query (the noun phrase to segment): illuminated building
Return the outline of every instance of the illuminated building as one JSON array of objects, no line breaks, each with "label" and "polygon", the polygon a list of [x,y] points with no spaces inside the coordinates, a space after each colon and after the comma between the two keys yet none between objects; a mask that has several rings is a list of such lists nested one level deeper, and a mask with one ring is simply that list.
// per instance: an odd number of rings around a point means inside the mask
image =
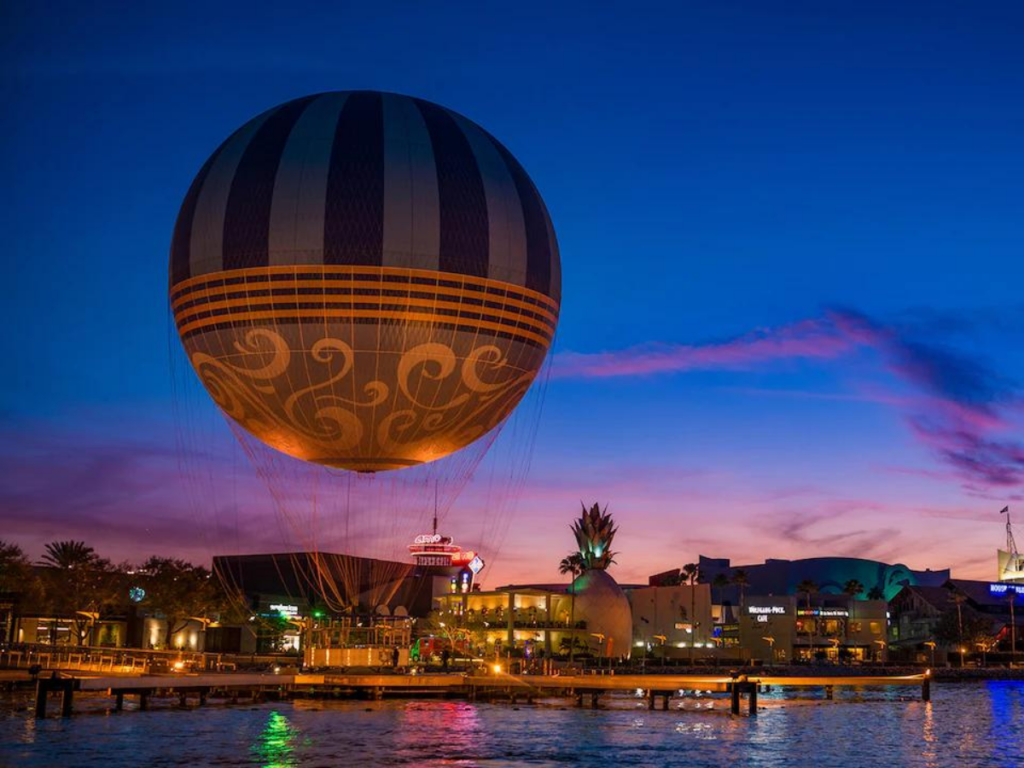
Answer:
[{"label": "illuminated building", "polygon": [[[541,651],[547,656],[557,654],[573,633],[570,618],[572,614],[571,598],[564,585],[509,585],[494,590],[459,592],[438,598],[437,605],[440,614],[457,623],[467,649],[485,656],[504,653],[514,649],[531,656]],[[577,642],[588,642],[585,622],[576,621],[576,634]]]},{"label": "illuminated building", "polygon": [[[936,632],[945,617],[955,611],[959,612],[958,620],[974,621],[983,627],[987,625],[986,644],[989,648],[1008,652],[1014,639],[1019,650],[1024,642],[1024,584],[1017,582],[996,582],[956,579],[950,579],[940,587],[907,586],[890,603],[891,620],[890,629],[890,641],[894,651],[904,658],[923,662],[935,658],[942,663],[950,652],[956,653],[956,645],[937,641]],[[978,648],[968,648],[966,653],[974,653]],[[928,643],[936,643],[933,649]]]},{"label": "illuminated building", "polygon": [[747,596],[739,611],[739,642],[744,659],[758,659],[766,663],[785,663],[793,661],[858,661],[885,660],[887,644],[887,603],[882,600],[859,600],[848,596],[812,595],[810,599],[791,595],[775,596]]}]

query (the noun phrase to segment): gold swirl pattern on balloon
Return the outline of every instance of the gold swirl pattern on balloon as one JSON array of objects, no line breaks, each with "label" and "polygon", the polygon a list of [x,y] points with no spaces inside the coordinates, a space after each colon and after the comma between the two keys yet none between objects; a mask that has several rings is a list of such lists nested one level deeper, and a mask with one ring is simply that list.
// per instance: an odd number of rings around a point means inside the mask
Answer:
[{"label": "gold swirl pattern on balloon", "polygon": [[[320,326],[320,337],[310,344],[300,336],[287,338],[280,330],[270,326],[195,335],[186,342],[192,363],[206,389],[225,414],[248,432],[274,448],[298,458],[337,467],[369,471],[409,466],[439,458],[469,444],[503,422],[526,392],[539,369],[539,360],[527,359],[525,368],[509,360],[515,341],[503,347],[493,337],[478,343],[469,333],[448,343],[431,339],[394,353],[355,348],[335,335],[340,329]],[[544,350],[517,349],[517,363],[523,354],[543,357]],[[216,350],[232,350],[226,354],[216,354]]]}]

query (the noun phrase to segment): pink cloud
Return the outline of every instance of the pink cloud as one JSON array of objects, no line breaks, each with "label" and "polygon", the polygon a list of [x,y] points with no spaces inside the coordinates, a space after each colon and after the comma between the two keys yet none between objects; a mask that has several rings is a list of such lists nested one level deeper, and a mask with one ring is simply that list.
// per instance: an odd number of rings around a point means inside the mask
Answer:
[{"label": "pink cloud", "polygon": [[850,309],[833,309],[823,315],[771,329],[761,329],[724,342],[683,345],[642,345],[619,351],[592,353],[565,353],[559,357],[553,369],[553,378],[602,378],[649,375],[707,370],[751,370],[801,359],[829,363],[864,352],[872,353],[877,368],[889,375],[898,392],[880,390],[876,384],[862,384],[863,393],[852,396],[890,405],[903,415],[913,435],[945,464],[947,477],[984,487],[1005,489],[1024,485],[1024,445],[997,436],[1016,426],[1023,407],[1017,387],[979,359],[944,346],[939,338],[922,341],[915,328],[881,323]]}]

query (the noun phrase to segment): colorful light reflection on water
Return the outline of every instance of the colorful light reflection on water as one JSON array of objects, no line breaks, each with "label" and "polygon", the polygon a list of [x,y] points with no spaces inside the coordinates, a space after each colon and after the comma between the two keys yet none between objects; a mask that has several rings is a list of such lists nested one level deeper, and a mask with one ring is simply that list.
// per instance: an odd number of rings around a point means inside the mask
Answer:
[{"label": "colorful light reflection on water", "polygon": [[291,768],[296,765],[294,756],[295,748],[296,732],[287,717],[279,711],[275,710],[270,712],[265,725],[256,742],[252,747],[252,751],[258,758],[263,768]]},{"label": "colorful light reflection on water", "polygon": [[762,695],[763,708],[758,718],[730,717],[725,699],[675,700],[672,711],[648,711],[646,701],[629,695],[606,703],[602,710],[578,709],[559,699],[532,705],[430,700],[340,701],[302,701],[245,706],[209,705],[200,710],[179,710],[171,699],[146,712],[111,713],[109,699],[76,699],[76,716],[33,721],[30,696],[0,698],[0,765],[101,767],[116,765],[174,766],[193,765],[293,767],[297,766],[558,766],[724,766],[906,766],[917,768],[1019,765],[1024,751],[1024,682],[937,684],[931,703],[920,702],[918,692],[873,690],[838,692],[833,702],[816,695],[787,696],[775,691]]}]

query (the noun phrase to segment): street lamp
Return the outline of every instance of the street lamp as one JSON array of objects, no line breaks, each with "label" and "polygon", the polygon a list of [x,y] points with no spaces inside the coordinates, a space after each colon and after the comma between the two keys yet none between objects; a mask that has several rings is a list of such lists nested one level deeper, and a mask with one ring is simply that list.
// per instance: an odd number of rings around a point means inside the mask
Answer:
[{"label": "street lamp", "polygon": [[926,641],[922,644],[930,648],[931,654],[931,667],[935,667],[935,649],[937,645],[935,641]]},{"label": "street lamp", "polygon": [[884,653],[887,643],[883,640],[877,640],[873,641],[880,646],[878,652],[880,662],[884,662],[885,660],[883,657]]}]

